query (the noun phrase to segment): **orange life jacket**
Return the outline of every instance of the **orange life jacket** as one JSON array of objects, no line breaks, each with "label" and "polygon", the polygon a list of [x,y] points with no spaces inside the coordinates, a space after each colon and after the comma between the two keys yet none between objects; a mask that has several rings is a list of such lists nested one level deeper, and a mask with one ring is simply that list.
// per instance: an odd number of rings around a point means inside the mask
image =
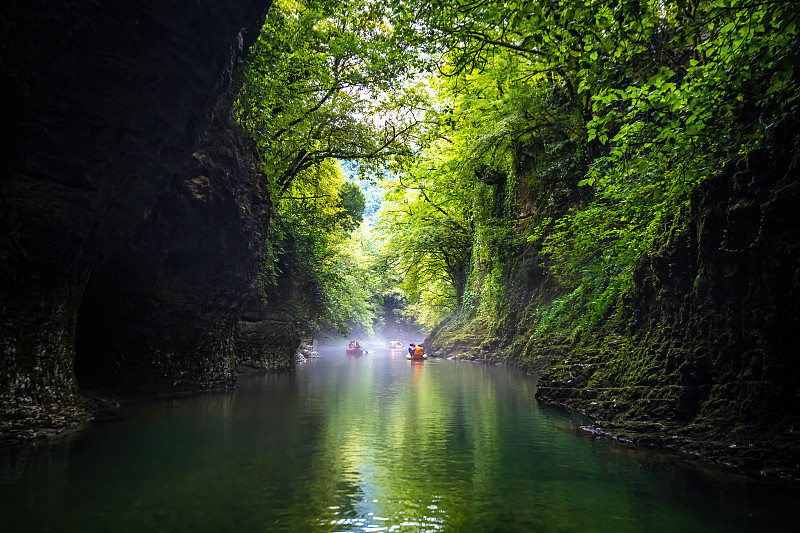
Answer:
[{"label": "orange life jacket", "polygon": [[422,346],[416,346],[414,349],[414,354],[415,356],[419,356],[423,355],[423,351],[424,351]]}]

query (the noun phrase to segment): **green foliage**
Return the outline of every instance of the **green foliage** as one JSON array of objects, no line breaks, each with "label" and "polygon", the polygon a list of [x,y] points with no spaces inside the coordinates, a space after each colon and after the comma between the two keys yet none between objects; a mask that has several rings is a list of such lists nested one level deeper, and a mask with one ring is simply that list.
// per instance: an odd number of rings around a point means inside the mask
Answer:
[{"label": "green foliage", "polygon": [[432,325],[450,312],[461,306],[467,281],[472,242],[471,209],[471,188],[475,180],[456,171],[447,140],[438,137],[430,146],[426,157],[422,157],[400,169],[396,177],[383,180],[382,185],[386,190],[377,230],[385,239],[382,255],[383,270],[402,280],[401,285],[408,298],[409,307],[423,325]]},{"label": "green foliage", "polygon": [[387,159],[407,152],[406,141],[417,120],[413,112],[418,96],[411,90],[401,88],[400,83],[409,72],[407,68],[412,53],[395,42],[392,27],[386,22],[390,9],[377,2],[332,0],[279,0],[273,4],[258,40],[240,66],[242,86],[236,105],[237,118],[257,142],[264,161],[264,172],[269,177],[275,197],[283,195],[299,174],[329,159],[358,161],[364,172],[381,168]]},{"label": "green foliage", "polygon": [[800,14],[793,3],[726,0],[666,3],[646,0],[611,3],[568,0],[557,2],[450,2],[435,0],[419,8],[402,10],[408,18],[408,34],[433,55],[438,54],[440,107],[438,124],[447,123],[454,138],[449,167],[473,173],[494,187],[495,204],[491,210],[482,209],[475,220],[471,279],[466,292],[491,316],[509,299],[514,268],[496,269],[513,258],[502,251],[514,238],[497,239],[504,224],[528,216],[512,231],[525,233],[534,253],[540,253],[565,292],[550,309],[539,312],[541,329],[553,326],[584,329],[627,317],[626,298],[633,292],[636,265],[664,245],[663,236],[685,232],[691,198],[702,184],[733,165],[746,165],[748,154],[768,143],[774,126],[799,113],[797,24]]},{"label": "green foliage", "polygon": [[[328,326],[346,334],[354,325],[370,333],[376,316],[375,300],[379,282],[368,268],[370,248],[364,233],[356,231],[355,218],[360,217],[359,206],[363,211],[363,197],[357,187],[345,181],[335,161],[328,161],[311,170],[304,171],[293,181],[282,200],[276,207],[275,225],[277,229],[271,236],[273,247],[278,246],[281,252],[277,259],[288,270],[282,273],[291,277],[294,283],[301,291],[297,298],[298,306],[294,313],[305,320],[312,331]],[[352,210],[345,209],[345,202]]]},{"label": "green foliage", "polygon": [[797,10],[784,3],[725,2],[683,3],[667,6],[644,4],[638,15],[639,26],[635,32],[619,30],[612,47],[601,39],[589,39],[603,60],[579,71],[580,92],[591,95],[592,119],[587,126],[587,141],[599,141],[603,146],[581,183],[596,188],[592,203],[559,221],[544,248],[556,262],[555,272],[569,287],[583,290],[578,306],[581,325],[592,326],[611,316],[623,317],[624,296],[632,292],[634,265],[644,256],[657,253],[663,235],[684,232],[691,198],[704,181],[718,176],[722,169],[745,162],[748,154],[762,146],[772,126],[797,112],[800,93],[797,89],[794,60],[787,60],[787,54],[797,57]]},{"label": "green foliage", "polygon": [[[792,2],[732,0],[585,2],[450,1],[344,2],[278,2],[245,67],[243,92],[237,107],[240,119],[260,145],[276,199],[305,197],[325,161],[331,158],[366,162],[362,169],[393,172],[381,182],[386,191],[379,227],[383,241],[377,265],[406,292],[410,309],[429,325],[454,312],[498,323],[525,306],[515,280],[525,256],[535,256],[559,282],[562,294],[548,309],[536,309],[540,332],[554,326],[578,331],[626,319],[636,266],[686,229],[692,197],[705,182],[736,166],[746,166],[748,154],[770,143],[777,125],[800,114],[797,26],[800,12]],[[332,211],[315,222],[320,241],[357,226],[360,204],[352,187],[340,194],[339,208],[351,214],[334,225]],[[414,67],[428,66],[438,74],[411,83],[406,76]],[[309,214],[290,222],[294,234],[302,234]]]},{"label": "green foliage", "polygon": [[367,266],[370,260],[364,234],[359,233],[351,236],[320,268],[319,284],[324,290],[324,302],[322,316],[325,322],[323,325],[330,325],[343,334],[349,333],[351,329],[355,327],[369,335],[373,334],[373,326],[378,322],[379,300],[377,296],[379,281]]},{"label": "green foliage", "polygon": [[358,185],[352,182],[344,182],[339,191],[339,204],[342,208],[344,212],[344,218],[343,225],[346,230],[351,231],[358,227],[363,220],[363,216],[366,205],[366,198]]},{"label": "green foliage", "polygon": [[375,315],[376,290],[373,275],[367,270],[363,239],[355,232],[362,222],[366,200],[356,184],[344,182],[336,160],[358,162],[362,174],[382,168],[389,159],[408,153],[407,137],[418,121],[414,113],[420,94],[399,84],[409,73],[410,51],[396,43],[388,19],[390,7],[364,0],[281,0],[274,2],[258,40],[238,67],[241,87],[235,107],[238,120],[256,142],[276,210],[267,244],[267,256],[259,278],[262,285],[275,283],[279,275],[290,276],[297,287],[303,287],[295,314],[310,323],[311,330],[328,324],[343,332],[353,325],[370,332]]}]

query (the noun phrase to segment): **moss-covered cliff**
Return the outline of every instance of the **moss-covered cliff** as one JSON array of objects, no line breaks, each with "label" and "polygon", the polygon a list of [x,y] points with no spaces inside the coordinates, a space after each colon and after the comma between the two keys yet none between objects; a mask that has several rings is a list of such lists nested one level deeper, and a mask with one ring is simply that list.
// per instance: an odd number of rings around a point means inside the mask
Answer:
[{"label": "moss-covered cliff", "polygon": [[[647,444],[657,444],[704,456],[724,464],[772,474],[797,477],[800,418],[796,409],[800,395],[800,366],[795,337],[800,319],[800,226],[795,211],[800,202],[795,128],[790,122],[775,135],[771,147],[754,154],[739,167],[727,167],[719,178],[705,184],[692,198],[689,218],[661,235],[646,258],[636,265],[634,290],[626,296],[627,306],[620,314],[609,310],[600,322],[588,328],[561,306],[567,289],[546,269],[548,258],[537,246],[510,248],[477,266],[472,277],[472,287],[483,299],[438,328],[426,342],[438,355],[463,357],[518,366],[539,376],[538,400],[566,405],[596,418],[595,431]],[[495,298],[484,288],[493,271],[498,272],[501,298]]]},{"label": "moss-covered cliff", "polygon": [[705,454],[725,463],[755,469],[798,474],[796,462],[800,421],[796,407],[800,398],[800,366],[794,337],[800,318],[800,246],[800,229],[794,211],[800,200],[797,171],[792,162],[794,154],[790,141],[785,152],[761,153],[749,160],[749,169],[728,169],[724,176],[708,184],[693,199],[692,217],[687,231],[677,236],[665,235],[662,251],[638,267],[632,315],[635,320],[628,328],[589,336],[577,341],[540,380],[539,399],[567,404],[598,417],[609,430]]}]

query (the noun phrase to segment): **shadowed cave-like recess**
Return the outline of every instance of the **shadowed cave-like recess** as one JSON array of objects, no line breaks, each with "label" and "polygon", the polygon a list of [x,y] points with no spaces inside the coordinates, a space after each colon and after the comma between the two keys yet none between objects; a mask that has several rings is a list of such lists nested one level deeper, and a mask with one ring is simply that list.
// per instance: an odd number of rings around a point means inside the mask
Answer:
[{"label": "shadowed cave-like recess", "polygon": [[[251,145],[230,115],[234,63],[258,35],[270,0],[131,2],[109,6],[82,0],[63,3],[10,1],[0,6],[0,100],[8,142],[0,146],[2,221],[0,228],[0,264],[5,280],[0,289],[0,441],[8,443],[50,434],[88,419],[92,409],[85,392],[117,395],[178,393],[234,385],[238,364],[281,370],[292,367],[300,336],[287,310],[293,286],[283,279],[270,296],[275,305],[267,310],[258,298],[255,283],[264,248],[271,207]],[[247,355],[237,362],[236,350]]]}]

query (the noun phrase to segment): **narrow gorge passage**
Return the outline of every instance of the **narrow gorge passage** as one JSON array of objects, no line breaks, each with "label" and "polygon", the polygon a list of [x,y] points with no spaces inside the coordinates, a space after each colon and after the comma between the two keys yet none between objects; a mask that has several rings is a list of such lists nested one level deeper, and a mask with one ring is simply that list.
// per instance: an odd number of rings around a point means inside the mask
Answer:
[{"label": "narrow gorge passage", "polygon": [[[143,0],[112,5],[91,0],[5,0],[0,7],[0,399],[0,513],[19,531],[60,529],[197,529],[374,530],[738,530],[787,529],[800,475],[800,370],[796,334],[800,329],[800,13],[796,1],[706,0],[625,0],[614,3],[577,0],[392,0]],[[386,351],[389,341],[424,346],[421,366]],[[363,345],[347,359],[341,341]]]}]

